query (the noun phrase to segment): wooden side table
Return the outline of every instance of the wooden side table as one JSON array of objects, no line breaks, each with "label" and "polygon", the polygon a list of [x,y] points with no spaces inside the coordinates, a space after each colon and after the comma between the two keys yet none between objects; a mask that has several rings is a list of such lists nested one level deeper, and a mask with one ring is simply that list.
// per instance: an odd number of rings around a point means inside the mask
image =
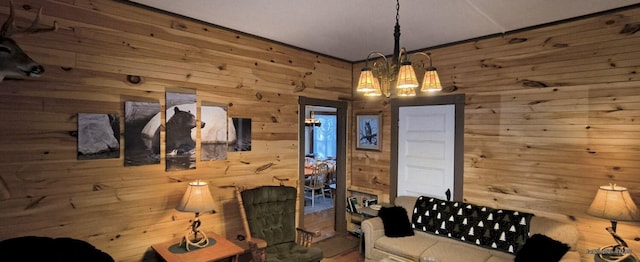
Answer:
[{"label": "wooden side table", "polygon": [[215,239],[216,243],[214,245],[184,253],[174,253],[169,250],[170,247],[180,242],[181,238],[178,238],[170,241],[152,245],[152,247],[166,262],[184,262],[213,261],[217,261],[222,259],[231,257],[233,262],[237,262],[240,254],[244,252],[244,249],[238,246],[220,235],[210,232],[206,232],[208,238]]}]

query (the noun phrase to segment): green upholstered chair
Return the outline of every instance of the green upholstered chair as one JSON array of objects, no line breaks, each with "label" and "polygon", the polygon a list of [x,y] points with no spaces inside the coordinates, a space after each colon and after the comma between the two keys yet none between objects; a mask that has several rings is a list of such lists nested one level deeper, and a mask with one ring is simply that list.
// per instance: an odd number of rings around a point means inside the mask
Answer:
[{"label": "green upholstered chair", "polygon": [[[243,208],[243,215],[246,219],[245,227],[248,227],[247,238],[252,249],[254,261],[304,261],[314,262],[322,260],[323,254],[322,249],[310,247],[314,233],[296,227],[296,208],[297,192],[296,188],[287,186],[263,186],[256,188],[244,190],[240,192],[241,199],[238,200]],[[263,253],[255,252],[256,246],[260,246],[261,240],[266,241],[266,248],[262,249]]]}]

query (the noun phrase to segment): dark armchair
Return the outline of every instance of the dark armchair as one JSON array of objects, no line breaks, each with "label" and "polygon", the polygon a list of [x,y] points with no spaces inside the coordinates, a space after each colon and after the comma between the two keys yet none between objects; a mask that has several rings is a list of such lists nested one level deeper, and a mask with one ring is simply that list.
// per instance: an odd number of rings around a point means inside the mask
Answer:
[{"label": "dark armchair", "polygon": [[[241,209],[241,213],[245,219],[245,230],[247,234],[247,240],[252,248],[254,261],[297,261],[314,262],[322,260],[323,254],[322,249],[310,247],[313,237],[316,233],[311,232],[295,227],[297,192],[296,188],[287,186],[263,186],[256,188],[239,191]],[[258,250],[258,248],[266,242],[266,248]]]}]

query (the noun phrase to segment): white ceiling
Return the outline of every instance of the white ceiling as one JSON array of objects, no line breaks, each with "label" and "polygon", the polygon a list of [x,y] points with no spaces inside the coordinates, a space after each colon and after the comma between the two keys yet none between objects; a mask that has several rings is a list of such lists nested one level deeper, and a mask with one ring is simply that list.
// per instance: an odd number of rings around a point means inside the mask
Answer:
[{"label": "white ceiling", "polygon": [[[387,54],[393,53],[393,34],[396,12],[396,2],[391,0],[180,0],[130,0],[144,5],[283,43],[350,61],[362,61],[372,51],[377,51]],[[401,45],[411,51],[529,27],[640,3],[640,0],[400,0]]]}]

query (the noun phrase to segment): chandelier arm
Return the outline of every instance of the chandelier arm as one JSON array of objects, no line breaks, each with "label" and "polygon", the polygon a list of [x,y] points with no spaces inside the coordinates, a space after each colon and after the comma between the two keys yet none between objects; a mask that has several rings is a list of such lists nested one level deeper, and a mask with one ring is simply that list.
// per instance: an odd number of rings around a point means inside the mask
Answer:
[{"label": "chandelier arm", "polygon": [[[398,56],[398,64],[403,64],[401,63],[405,62],[409,61],[408,53],[405,47],[401,47],[403,48],[400,48]],[[404,59],[402,59],[403,57],[404,55]]]},{"label": "chandelier arm", "polygon": [[380,92],[386,97],[390,97],[390,90],[389,79],[392,79],[393,75],[393,65],[390,63],[393,63],[393,60],[389,60],[384,54],[380,52],[375,51],[370,53],[367,59],[371,58],[372,56],[376,56],[383,59],[383,62],[377,63],[379,62],[374,62],[371,68],[372,68],[374,72],[374,76],[379,79],[380,87]]},{"label": "chandelier arm", "polygon": [[[384,70],[383,74],[389,74],[389,73],[391,69],[391,64],[390,66],[389,61],[387,58],[384,54],[380,52],[375,51],[370,53],[367,57],[365,65],[365,68],[376,68],[376,70],[380,70],[379,65],[381,65],[383,71]],[[374,56],[379,56],[375,58],[382,58],[385,62],[381,64],[380,63],[374,62],[372,67],[368,67],[369,60]],[[375,76],[378,77],[380,76]]]},{"label": "chandelier arm", "polygon": [[388,62],[388,61],[385,55],[380,52],[376,51],[372,51],[367,57],[365,63],[365,67],[368,67],[369,60],[373,57],[372,56],[376,55],[384,59],[387,64]]},{"label": "chandelier arm", "polygon": [[435,68],[432,65],[432,60],[430,55],[432,54],[429,53],[421,52],[417,52],[413,54],[414,56],[417,55],[423,55],[427,57],[429,64],[429,65],[428,69]]}]

